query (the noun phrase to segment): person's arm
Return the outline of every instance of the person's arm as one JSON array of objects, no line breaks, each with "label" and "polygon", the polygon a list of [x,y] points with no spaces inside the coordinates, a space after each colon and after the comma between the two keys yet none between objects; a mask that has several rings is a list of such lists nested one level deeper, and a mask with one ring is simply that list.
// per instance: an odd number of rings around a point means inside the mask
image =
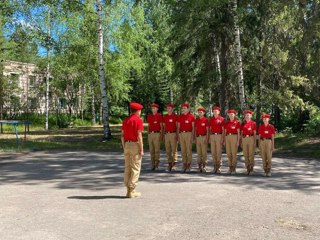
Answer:
[{"label": "person's arm", "polygon": [[122,147],[124,150],[125,145],[124,138],[124,132],[122,129],[121,134],[121,139]]},{"label": "person's arm", "polygon": [[195,141],[196,137],[195,139],[195,123],[193,120],[192,125],[192,134],[191,143]]},{"label": "person's arm", "polygon": [[207,133],[206,138],[206,142],[208,145],[209,141],[209,136],[210,138],[209,130],[209,126],[207,126],[206,129],[206,133]]},{"label": "person's arm", "polygon": [[275,148],[274,141],[274,134],[272,134],[271,142],[272,140],[271,147],[271,152],[273,152]]},{"label": "person's arm", "polygon": [[140,130],[138,130],[138,137],[139,149],[139,153],[142,157],[144,154],[143,148],[143,144],[142,131]]},{"label": "person's arm", "polygon": [[176,131],[177,142],[180,142],[179,134],[180,132],[180,124],[178,121],[177,126],[177,133]]},{"label": "person's arm", "polygon": [[261,144],[261,139],[260,130],[260,126],[258,129],[258,135],[257,133],[258,141],[258,147],[260,150]]},{"label": "person's arm", "polygon": [[239,145],[242,149],[243,148],[242,143],[243,138],[242,140],[243,132],[242,127],[239,129],[237,130],[241,133],[239,134],[238,132],[238,147]]},{"label": "person's arm", "polygon": [[253,142],[254,146],[254,149],[256,149],[256,145],[257,133],[255,129],[254,132],[254,144]]}]

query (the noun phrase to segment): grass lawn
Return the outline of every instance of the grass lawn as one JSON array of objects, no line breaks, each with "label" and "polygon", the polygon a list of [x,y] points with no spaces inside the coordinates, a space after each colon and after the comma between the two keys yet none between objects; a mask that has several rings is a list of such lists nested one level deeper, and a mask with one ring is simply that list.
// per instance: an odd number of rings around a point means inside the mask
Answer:
[{"label": "grass lawn", "polygon": [[[112,137],[110,141],[102,142],[102,132],[103,130],[101,126],[93,127],[80,127],[65,129],[45,131],[43,129],[31,126],[30,131],[27,135],[27,142],[23,143],[23,128],[19,127],[19,135],[21,146],[17,148],[15,136],[12,129],[8,128],[3,134],[0,134],[0,152],[16,152],[38,150],[42,150],[46,151],[51,150],[75,150],[98,151],[122,151],[120,139],[121,125],[111,125]],[[320,138],[310,137],[303,134],[292,134],[288,135],[278,134],[275,141],[276,147],[275,155],[287,157],[316,158],[320,158]],[[147,138],[147,134],[143,133],[144,139],[145,150],[148,150]],[[160,149],[164,149],[163,143]],[[195,146],[192,147],[195,151]]]},{"label": "grass lawn", "polygon": [[315,158],[320,159],[320,137],[311,137],[305,134],[298,133],[300,134],[290,134],[286,135],[282,134],[278,134],[277,139],[276,137],[275,144],[276,150],[275,154],[278,155],[290,157],[309,158]]}]

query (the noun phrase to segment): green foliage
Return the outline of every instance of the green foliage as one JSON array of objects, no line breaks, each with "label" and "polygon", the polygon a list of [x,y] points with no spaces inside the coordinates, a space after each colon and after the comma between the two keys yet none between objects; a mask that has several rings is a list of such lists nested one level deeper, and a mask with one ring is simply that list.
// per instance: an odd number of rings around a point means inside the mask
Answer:
[{"label": "green foliage", "polygon": [[306,132],[314,136],[320,136],[320,108],[314,106],[309,108],[309,114],[310,118],[305,125]]}]

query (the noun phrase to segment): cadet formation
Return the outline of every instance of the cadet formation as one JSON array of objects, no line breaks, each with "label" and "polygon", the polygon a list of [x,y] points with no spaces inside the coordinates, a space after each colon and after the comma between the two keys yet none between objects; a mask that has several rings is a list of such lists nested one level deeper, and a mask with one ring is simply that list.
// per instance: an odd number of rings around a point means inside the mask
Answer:
[{"label": "cadet formation", "polygon": [[[262,114],[261,117],[262,122],[257,130],[257,123],[252,120],[253,113],[250,109],[243,112],[244,118],[241,122],[237,117],[237,112],[231,108],[227,112],[227,120],[220,115],[220,107],[216,106],[212,107],[213,116],[209,118],[205,117],[206,109],[202,107],[197,108],[198,115],[197,119],[190,111],[190,105],[186,103],[181,104],[181,113],[179,116],[174,113],[174,104],[166,104],[167,114],[162,116],[158,111],[160,106],[154,102],[151,106],[151,113],[147,115],[148,133],[148,140],[151,162],[151,170],[155,171],[159,169],[160,157],[160,146],[162,141],[164,142],[168,167],[168,171],[177,171],[177,153],[178,145],[180,145],[182,162],[182,172],[190,172],[192,165],[192,144],[196,144],[198,172],[207,172],[208,157],[207,156],[208,145],[209,145],[213,163],[213,174],[220,174],[222,161],[222,149],[224,145],[228,161],[228,168],[226,173],[231,175],[237,173],[237,153],[239,147],[242,148],[247,175],[251,175],[254,170],[254,156],[257,139],[263,163],[264,174],[267,178],[271,176],[272,158],[272,153],[274,149],[274,143],[275,129],[273,125],[269,123],[270,118],[270,114]],[[139,197],[141,194],[135,191],[136,186],[139,178],[141,167],[141,160],[144,153],[143,148],[142,133],[144,129],[142,120],[140,117],[143,106],[138,103],[130,103],[131,115],[123,120],[121,140],[124,151],[125,163],[124,183],[127,188],[127,193],[126,197],[131,198]]]}]

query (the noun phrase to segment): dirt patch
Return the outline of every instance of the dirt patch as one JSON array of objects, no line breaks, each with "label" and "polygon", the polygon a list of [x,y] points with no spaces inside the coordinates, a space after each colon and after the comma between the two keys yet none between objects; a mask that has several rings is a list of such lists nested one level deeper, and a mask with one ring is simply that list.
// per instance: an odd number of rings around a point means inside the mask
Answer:
[{"label": "dirt patch", "polygon": [[282,219],[279,219],[275,220],[276,223],[282,227],[289,228],[289,229],[302,230],[306,230],[307,228],[307,226],[298,222],[297,220],[290,218],[286,218]]}]

